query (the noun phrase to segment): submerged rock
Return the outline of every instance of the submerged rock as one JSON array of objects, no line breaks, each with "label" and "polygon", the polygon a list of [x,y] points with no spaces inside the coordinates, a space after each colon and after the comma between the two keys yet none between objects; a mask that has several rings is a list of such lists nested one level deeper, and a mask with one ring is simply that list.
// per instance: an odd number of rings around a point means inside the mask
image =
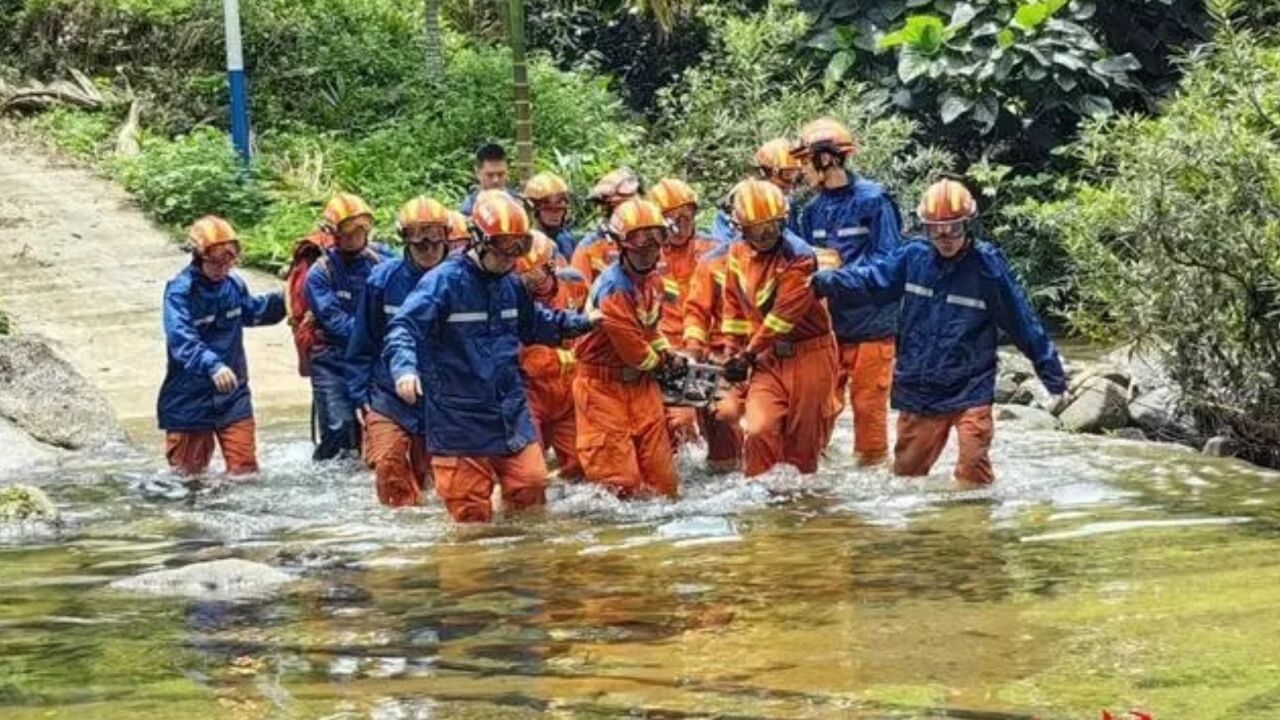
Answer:
[{"label": "submerged rock", "polygon": [[1118,429],[1126,426],[1129,422],[1127,403],[1127,392],[1124,388],[1102,376],[1093,376],[1082,384],[1076,397],[1059,416],[1065,429],[1075,432],[1089,432],[1094,433]]},{"label": "submerged rock", "polygon": [[1112,432],[1111,436],[1117,439],[1136,441],[1146,441],[1147,437],[1141,429],[1136,427],[1123,427]]},{"label": "submerged rock", "polygon": [[1000,422],[1011,422],[1018,423],[1023,430],[1056,430],[1061,428],[1062,422],[1051,413],[1039,408],[1017,405],[998,405],[995,407],[994,418]]},{"label": "submerged rock", "polygon": [[1209,439],[1205,444],[1203,448],[1203,454],[1214,457],[1229,457],[1233,456],[1237,449],[1237,445],[1233,439],[1222,436],[1216,436]]},{"label": "submerged rock", "polygon": [[296,578],[265,564],[235,558],[190,564],[182,568],[156,571],[112,582],[110,588],[121,591],[210,600],[238,600],[268,596],[286,584],[294,582]]},{"label": "submerged rock", "polygon": [[19,522],[41,522],[56,524],[60,521],[57,509],[45,493],[37,487],[15,484],[0,488],[0,523]]}]

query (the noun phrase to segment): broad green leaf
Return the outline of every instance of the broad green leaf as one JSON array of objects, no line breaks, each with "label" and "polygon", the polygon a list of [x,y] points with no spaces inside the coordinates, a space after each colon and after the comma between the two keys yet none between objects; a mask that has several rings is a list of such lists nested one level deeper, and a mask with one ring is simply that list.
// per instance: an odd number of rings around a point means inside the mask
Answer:
[{"label": "broad green leaf", "polygon": [[899,78],[904,84],[908,84],[925,74],[929,70],[930,60],[909,48],[905,48],[899,56],[897,71]]},{"label": "broad green leaf", "polygon": [[1086,69],[1088,66],[1085,61],[1078,57],[1067,52],[1054,52],[1052,56],[1053,62],[1063,67],[1077,71]]},{"label": "broad green leaf", "polygon": [[950,22],[947,28],[948,32],[953,33],[968,26],[977,15],[978,12],[973,5],[967,2],[960,2],[955,7],[951,16]]},{"label": "broad green leaf", "polygon": [[914,15],[908,17],[903,27],[894,32],[887,34],[880,40],[879,47],[885,49],[906,45],[926,55],[934,54],[940,50],[944,41],[945,25],[941,19],[932,15]]},{"label": "broad green leaf", "polygon": [[827,52],[834,52],[838,47],[835,38],[835,28],[829,28],[810,38],[806,44],[807,47]]},{"label": "broad green leaf", "polygon": [[1079,114],[1083,116],[1106,116],[1114,113],[1114,109],[1110,100],[1104,96],[1094,95],[1084,95],[1073,100],[1072,105],[1073,109]]},{"label": "broad green leaf", "polygon": [[971,35],[976,38],[987,37],[997,35],[1001,29],[1000,25],[995,22],[989,21],[981,24],[974,28]]},{"label": "broad green leaf", "polygon": [[943,96],[939,112],[940,117],[943,123],[948,125],[973,108],[974,103],[970,99],[955,95],[948,94]]},{"label": "broad green leaf", "polygon": [[981,126],[983,134],[989,133],[994,127],[999,115],[999,103],[996,97],[992,95],[987,95],[980,100],[975,106],[973,110],[973,120]]},{"label": "broad green leaf", "polygon": [[1074,76],[1060,73],[1054,73],[1054,79],[1056,83],[1064,92],[1069,93],[1073,91],[1078,85],[1078,81]]},{"label": "broad green leaf", "polygon": [[1064,6],[1068,0],[1036,0],[1021,5],[1015,13],[1013,20],[1013,24],[1028,32],[1033,32]]},{"label": "broad green leaf", "polygon": [[1013,30],[1006,28],[997,33],[997,42],[1000,47],[1006,49],[1013,46],[1016,42],[1016,36]]},{"label": "broad green leaf", "polygon": [[1118,76],[1141,69],[1141,63],[1131,54],[1127,53],[1123,55],[1110,57],[1096,61],[1092,64],[1092,68],[1097,74]]},{"label": "broad green leaf", "polygon": [[836,83],[842,80],[854,62],[854,54],[846,50],[834,54],[831,58],[827,66],[825,75],[828,82],[832,83]]},{"label": "broad green leaf", "polygon": [[853,45],[857,32],[853,26],[839,26],[834,29],[834,40],[837,46],[842,49],[848,49]]}]

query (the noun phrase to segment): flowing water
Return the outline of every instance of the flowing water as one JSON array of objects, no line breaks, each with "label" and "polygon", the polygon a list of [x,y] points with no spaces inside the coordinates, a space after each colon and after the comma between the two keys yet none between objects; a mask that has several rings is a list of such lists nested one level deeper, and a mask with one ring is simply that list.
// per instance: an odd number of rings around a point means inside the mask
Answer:
[{"label": "flowing water", "polygon": [[[67,522],[57,536],[0,545],[0,717],[7,718],[861,718],[1098,718],[1102,709],[1146,708],[1159,719],[1280,718],[1280,487],[1275,474],[1177,449],[1000,426],[994,451],[999,482],[991,492],[948,491],[950,450],[931,479],[909,482],[853,468],[840,451],[814,479],[782,471],[763,482],[700,475],[696,452],[682,459],[684,497],[677,502],[620,503],[582,486],[555,487],[547,514],[475,529],[452,527],[438,504],[397,513],[377,506],[368,473],[349,465],[312,466],[296,427],[264,434],[264,477],[250,485],[213,482],[184,500],[148,499],[138,488],[163,477],[154,458],[127,451],[24,478],[46,488]],[[266,562],[298,578],[274,596],[238,602],[129,595],[106,587],[115,578],[229,556]],[[850,447],[847,421],[833,447]]]}]

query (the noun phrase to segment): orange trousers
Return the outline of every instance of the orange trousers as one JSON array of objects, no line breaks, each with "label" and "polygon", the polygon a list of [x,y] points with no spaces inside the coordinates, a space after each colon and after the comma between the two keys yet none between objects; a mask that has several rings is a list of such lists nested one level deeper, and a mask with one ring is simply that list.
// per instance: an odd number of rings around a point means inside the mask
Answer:
[{"label": "orange trousers", "polygon": [[696,442],[699,436],[698,413],[696,409],[688,407],[664,407],[668,432],[673,451],[677,451],[682,446]]},{"label": "orange trousers", "polygon": [[833,337],[825,336],[796,343],[793,356],[787,358],[771,357],[756,367],[747,386],[745,405],[745,433],[743,445],[743,470],[746,477],[762,474],[780,462],[790,463],[806,474],[816,472],[820,455],[830,437],[835,383],[837,378],[837,359]]},{"label": "orange trousers", "polygon": [[496,481],[501,487],[504,506],[509,512],[544,506],[547,470],[542,450],[538,443],[531,443],[515,454],[503,456],[432,456],[431,462],[437,493],[456,522],[488,522],[492,520],[491,496]]},{"label": "orange trousers", "polygon": [[888,338],[840,346],[840,365],[836,393],[837,401],[843,409],[846,393],[853,409],[854,453],[859,465],[871,465],[884,461],[888,455],[888,408],[895,353],[895,339]]},{"label": "orange trousers", "polygon": [[200,474],[207,470],[212,458],[216,443],[220,446],[228,475],[240,475],[256,473],[259,469],[256,454],[256,426],[254,418],[247,418],[222,428],[204,431],[172,431],[166,433],[166,458],[171,468],[180,475],[189,476]]},{"label": "orange trousers", "polygon": [[538,432],[544,452],[549,448],[554,450],[559,466],[560,477],[569,480],[581,479],[583,473],[576,449],[577,427],[572,390],[572,377],[565,377],[545,380],[529,378],[527,394],[534,425]]},{"label": "orange trousers", "polygon": [[424,438],[411,434],[391,419],[370,409],[364,416],[364,443],[363,448],[366,462],[375,470],[377,497],[382,504],[394,507],[412,506],[422,503],[423,491],[430,474],[430,457],[426,450]]},{"label": "orange trousers", "polygon": [[611,378],[607,369],[580,366],[573,388],[579,431],[577,447],[586,478],[590,482],[602,484],[622,498],[653,495],[675,496],[678,490],[678,480],[661,392],[656,382],[646,375],[633,383]]},{"label": "orange trousers", "polygon": [[969,485],[989,485],[995,478],[988,453],[995,433],[991,406],[987,405],[942,415],[916,415],[905,412],[899,413],[895,448],[894,473],[903,476],[923,476],[928,474],[946,445],[951,429],[955,428],[958,441],[958,457],[953,476],[959,482]]}]

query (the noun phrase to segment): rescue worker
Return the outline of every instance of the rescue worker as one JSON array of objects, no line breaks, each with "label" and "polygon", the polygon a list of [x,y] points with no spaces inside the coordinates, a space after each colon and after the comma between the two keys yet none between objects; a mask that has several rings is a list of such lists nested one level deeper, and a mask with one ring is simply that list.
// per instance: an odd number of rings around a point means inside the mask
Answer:
[{"label": "rescue worker", "polygon": [[618,259],[618,246],[611,236],[609,226],[614,210],[625,201],[639,196],[641,185],[639,178],[631,169],[624,167],[609,172],[598,181],[589,195],[587,200],[600,208],[602,220],[597,228],[583,237],[571,257],[571,264],[586,280],[588,286],[592,286],[599,275]]},{"label": "rescue worker", "polygon": [[[792,155],[793,143],[785,138],[776,138],[760,146],[752,159],[759,178],[773,183],[779,187],[788,199],[789,209],[787,229],[799,235],[802,231],[800,221],[803,204],[796,195],[802,175],[801,163]],[[726,242],[733,240],[735,230],[731,220],[732,206],[732,197],[726,197],[718,209],[709,234],[715,241]]]},{"label": "rescue worker", "polygon": [[[683,344],[685,304],[689,294],[690,285],[700,259],[717,245],[715,241],[697,236],[695,224],[698,206],[696,194],[688,184],[676,178],[664,178],[653,185],[648,192],[649,199],[659,207],[667,221],[669,232],[661,253],[662,261],[659,268],[663,286],[663,304],[660,330],[672,347],[679,347]],[[668,427],[675,447],[695,441],[698,436],[698,412],[690,407],[668,407],[667,412]]]},{"label": "rescue worker", "polygon": [[167,349],[167,365],[157,404],[158,425],[166,434],[166,457],[171,468],[183,475],[196,475],[207,469],[217,440],[229,475],[257,473],[255,426],[243,340],[243,327],[276,324],[285,318],[284,294],[251,295],[243,279],[232,272],[240,257],[240,246],[233,227],[220,217],[207,216],[195,222],[187,233],[192,252],[191,263],[165,285],[163,320]]},{"label": "rescue worker", "polygon": [[[853,135],[839,122],[830,118],[822,118],[804,126],[795,155],[804,162],[803,171],[810,186],[818,192],[802,211],[802,238],[812,246],[836,251],[831,260],[845,266],[863,264],[887,257],[901,244],[901,216],[896,204],[882,186],[854,174],[847,165],[857,150]],[[836,391],[838,400],[843,406],[846,390],[853,409],[854,455],[860,467],[883,463],[888,457],[888,403],[895,349],[896,305],[838,305],[830,309],[840,353],[840,370]]]},{"label": "rescue worker", "polygon": [[372,270],[384,257],[368,243],[373,221],[372,211],[360,196],[341,192],[330,200],[323,213],[322,228],[333,236],[335,242],[308,270],[305,287],[305,296],[319,334],[319,340],[311,350],[311,379],[319,440],[313,454],[314,460],[328,460],[343,454],[358,454],[360,446],[356,408],[350,396],[346,381],[356,371],[355,364],[346,355],[355,321],[356,311]]},{"label": "rescue worker", "polygon": [[[544,451],[554,449],[559,466],[559,477],[570,480],[581,479],[582,473],[576,450],[576,427],[572,388],[576,367],[576,359],[572,349],[565,344],[561,346],[530,345],[520,348],[520,361],[527,387],[530,411]],[[584,280],[558,252],[553,241],[542,232],[534,231],[532,249],[516,263],[515,271],[536,303],[551,309],[578,312],[582,311],[586,301],[588,289]]]},{"label": "rescue worker", "polygon": [[474,170],[478,188],[465,198],[459,208],[463,215],[470,216],[479,193],[492,189],[502,190],[510,192],[507,185],[509,171],[505,150],[499,143],[484,143],[476,150]]},{"label": "rescue worker", "polygon": [[730,246],[725,283],[723,328],[730,356],[724,366],[724,378],[730,382],[747,381],[744,416],[743,472],[748,478],[764,473],[780,461],[790,463],[806,474],[816,472],[820,455],[830,435],[837,364],[830,317],[824,303],[809,289],[809,277],[818,269],[814,250],[786,229],[787,201],[778,186],[753,179],[742,182],[734,192],[734,218],[743,238]]},{"label": "rescue worker", "polygon": [[437,200],[423,196],[412,199],[400,208],[397,220],[397,232],[405,245],[402,257],[383,262],[373,269],[359,300],[347,353],[352,365],[348,381],[350,396],[357,408],[364,428],[364,457],[375,471],[377,495],[381,503],[394,507],[419,505],[428,476],[430,459],[425,450],[420,405],[408,405],[398,397],[389,369],[380,358],[389,321],[425,273],[440,264],[446,256],[450,212]]},{"label": "rescue worker", "polygon": [[[701,256],[693,274],[684,306],[682,342],[685,353],[696,361],[722,364],[726,358],[726,344],[721,330],[723,319],[723,295],[729,248],[729,243],[720,243]],[[735,386],[729,385],[718,410],[699,410],[698,415],[699,430],[707,445],[707,469],[713,473],[724,473],[738,470],[741,464],[742,434],[740,423],[741,391]]]},{"label": "rescue worker", "polygon": [[613,212],[609,226],[611,236],[620,249],[619,260],[605,269],[591,290],[587,306],[588,314],[598,325],[577,344],[578,371],[572,388],[578,423],[578,454],[587,480],[604,486],[620,497],[676,496],[678,483],[661,390],[654,374],[664,372],[678,373],[685,364],[684,358],[669,352],[670,345],[659,329],[663,305],[661,280],[655,271],[668,233],[666,221],[657,205],[637,198],[622,202]]},{"label": "rescue worker", "polygon": [[447,239],[449,255],[462,253],[466,250],[471,238],[467,216],[456,210],[448,210],[448,234]]},{"label": "rescue worker", "polygon": [[572,258],[577,242],[571,230],[569,211],[570,203],[569,188],[562,178],[552,172],[542,172],[535,175],[527,181],[524,187],[524,197],[533,206],[533,218],[538,229],[554,241],[557,250],[567,261]]},{"label": "rescue worker", "polygon": [[997,366],[997,330],[1003,330],[1031,361],[1036,373],[1049,392],[1061,396],[1069,387],[1059,355],[1002,254],[994,246],[971,236],[969,225],[978,212],[975,200],[963,183],[945,179],[928,188],[917,211],[926,234],[883,259],[818,273],[812,280],[813,290],[838,308],[890,302],[897,312],[899,352],[892,391],[893,407],[899,411],[893,472],[906,476],[926,476],[944,448],[953,427],[960,447],[953,480],[962,488],[984,487],[995,479],[988,453],[994,434],[992,414]]},{"label": "rescue worker", "polygon": [[427,447],[437,491],[453,518],[460,522],[486,522],[492,519],[490,499],[495,480],[500,484],[505,508],[515,511],[544,505],[547,470],[529,410],[518,354],[521,343],[556,345],[591,328],[583,315],[537,307],[521,281],[510,272],[517,261],[531,250],[530,221],[522,205],[503,190],[481,192],[472,211],[473,246],[463,255],[452,256],[423,277],[390,322],[383,355],[396,382],[396,393],[408,404],[422,403]]}]

